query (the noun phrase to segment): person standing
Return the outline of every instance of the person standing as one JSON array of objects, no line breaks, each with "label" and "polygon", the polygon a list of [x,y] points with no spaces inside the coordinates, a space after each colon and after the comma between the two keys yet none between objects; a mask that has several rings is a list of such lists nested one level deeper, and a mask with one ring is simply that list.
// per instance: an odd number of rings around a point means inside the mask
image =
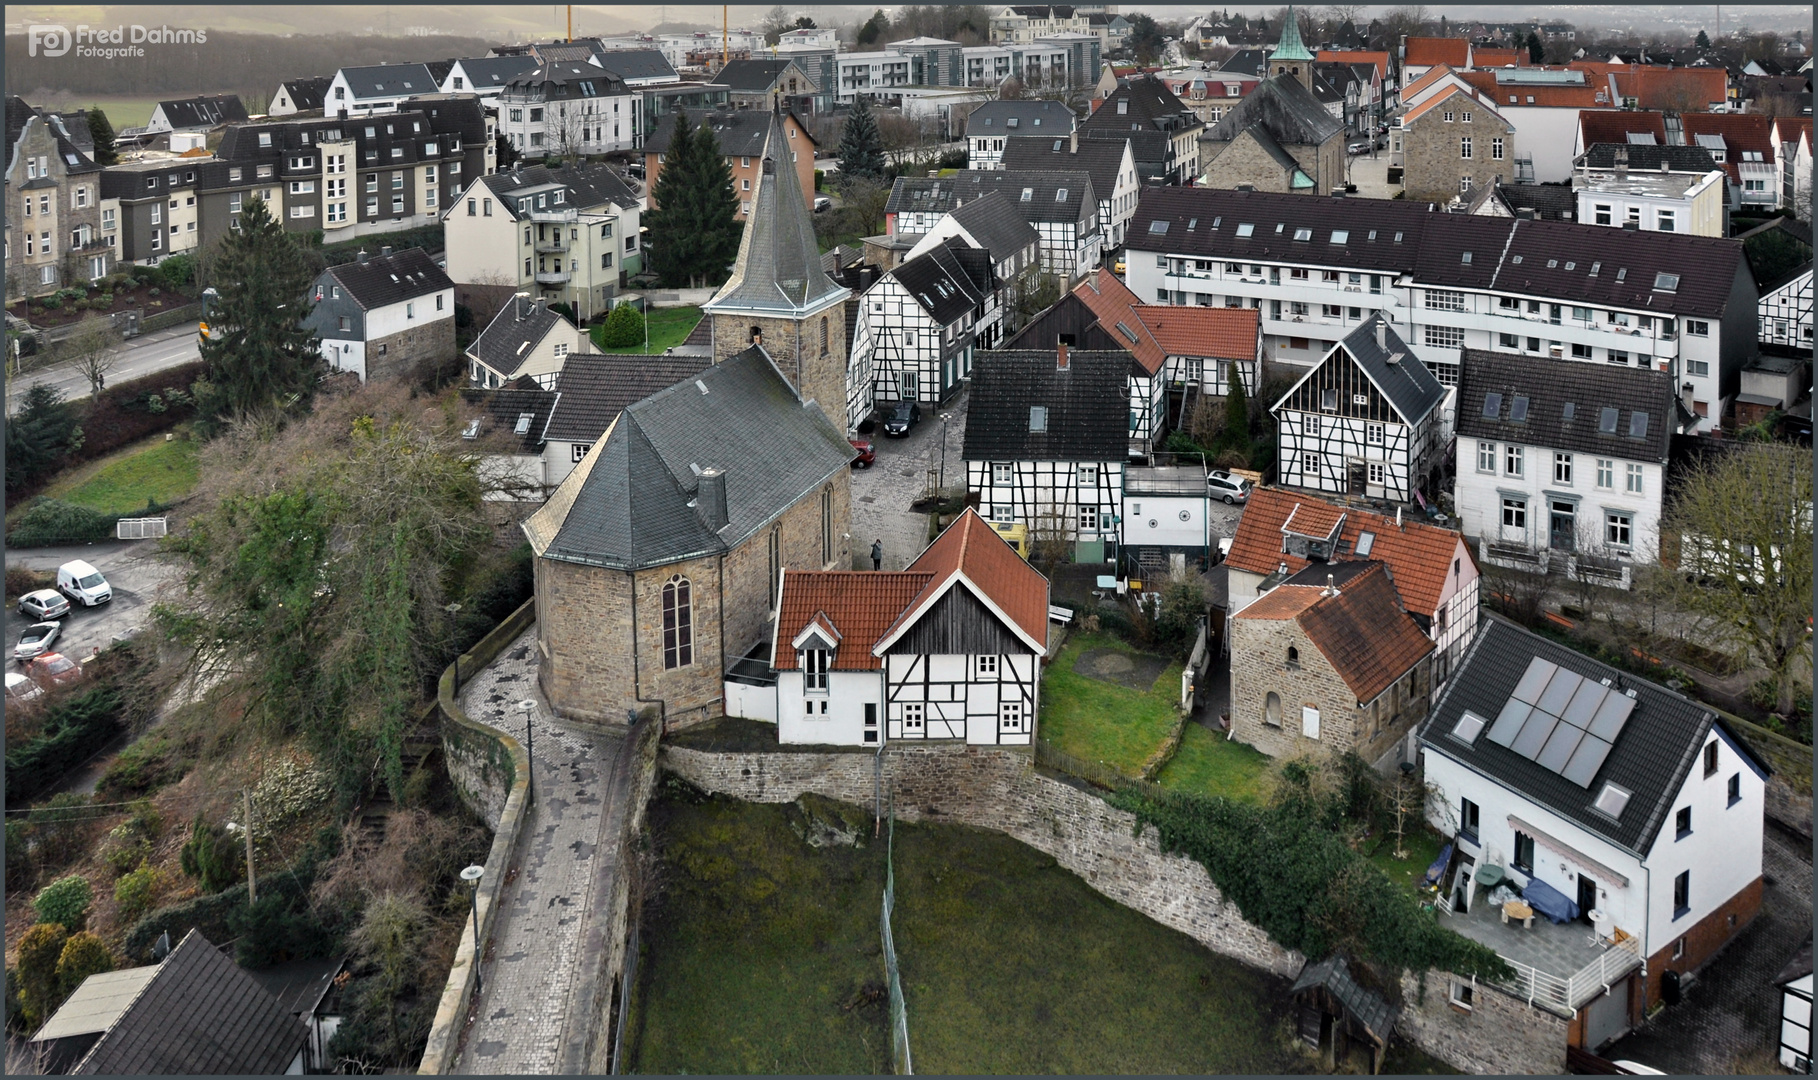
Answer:
[{"label": "person standing", "polygon": [[871,550],[871,557],[873,564],[874,571],[881,571],[881,567],[883,551],[881,544],[881,538],[874,540]]}]

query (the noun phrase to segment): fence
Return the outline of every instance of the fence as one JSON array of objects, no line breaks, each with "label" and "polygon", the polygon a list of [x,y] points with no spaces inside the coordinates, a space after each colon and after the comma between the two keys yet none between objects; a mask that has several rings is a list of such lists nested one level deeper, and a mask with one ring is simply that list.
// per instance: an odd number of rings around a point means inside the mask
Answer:
[{"label": "fence", "polygon": [[905,1009],[891,924],[894,902],[893,846],[894,826],[893,801],[889,813],[889,831],[887,839],[886,878],[880,920],[883,953],[886,971],[892,1041],[892,1061],[895,1074],[902,1075],[913,1075]]},{"label": "fence", "polygon": [[122,540],[137,540],[151,538],[160,538],[166,536],[168,531],[167,518],[122,518],[116,522],[116,538]]},{"label": "fence", "polygon": [[1127,792],[1154,799],[1168,795],[1168,789],[1153,782],[1128,777],[1106,763],[1089,761],[1057,750],[1047,743],[1038,739],[1035,744],[1035,759],[1037,764],[1074,777],[1104,789]]}]

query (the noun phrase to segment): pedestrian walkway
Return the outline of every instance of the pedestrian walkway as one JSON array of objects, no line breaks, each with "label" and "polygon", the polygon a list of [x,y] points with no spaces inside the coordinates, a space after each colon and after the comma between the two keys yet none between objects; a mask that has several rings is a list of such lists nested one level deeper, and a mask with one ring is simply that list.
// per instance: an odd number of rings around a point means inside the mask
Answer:
[{"label": "pedestrian walkway", "polygon": [[531,715],[533,799],[523,835],[480,968],[482,984],[453,1072],[472,1075],[582,1073],[589,1027],[597,1014],[603,938],[593,919],[603,917],[617,858],[613,846],[620,818],[613,810],[622,797],[618,768],[623,737],[575,730],[559,723],[536,688],[536,633],[534,625],[462,690],[462,705],[470,717],[525,739],[525,719],[517,703],[535,701]]}]

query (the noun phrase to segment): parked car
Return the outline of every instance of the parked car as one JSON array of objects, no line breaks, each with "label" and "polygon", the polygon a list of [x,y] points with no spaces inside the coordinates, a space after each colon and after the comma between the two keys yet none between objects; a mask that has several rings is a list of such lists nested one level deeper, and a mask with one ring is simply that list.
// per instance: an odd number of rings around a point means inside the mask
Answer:
[{"label": "parked car", "polygon": [[81,666],[75,661],[60,653],[51,652],[41,654],[25,662],[27,674],[39,685],[61,686],[79,680],[82,676]]},{"label": "parked car", "polygon": [[57,577],[57,589],[72,601],[91,607],[110,602],[112,598],[111,587],[104,577],[90,564],[82,560],[74,560],[59,567]]},{"label": "parked car", "polygon": [[1222,500],[1227,505],[1234,505],[1246,502],[1253,485],[1249,480],[1231,476],[1228,472],[1216,471],[1209,474],[1207,478],[1208,492],[1211,498]]},{"label": "parked car", "polygon": [[857,454],[852,463],[853,469],[867,469],[875,462],[875,448],[873,443],[869,441],[856,439],[849,439],[850,444]]},{"label": "parked car", "polygon": [[1349,143],[1348,150],[1349,154],[1355,156],[1369,153],[1372,148],[1372,141],[1368,139],[1363,139]]},{"label": "parked car", "polygon": [[833,205],[831,197],[825,196],[816,196],[814,200],[814,204],[813,208],[815,213],[825,212],[831,210]]},{"label": "parked car", "polygon": [[21,637],[14,651],[14,660],[24,661],[46,652],[59,635],[60,625],[54,622],[38,622],[28,627]]},{"label": "parked car", "polygon": [[1113,263],[1113,272],[1118,275],[1124,275],[1127,271],[1127,265],[1126,258],[1120,254]]},{"label": "parked car", "polygon": [[17,606],[18,613],[38,621],[60,618],[69,614],[71,606],[68,600],[60,593],[53,589],[42,589],[27,594],[21,598]]},{"label": "parked car", "polygon": [[26,675],[16,672],[7,672],[6,677],[6,688],[7,702],[10,707],[24,705],[42,697],[44,690]]},{"label": "parked car", "polygon": [[639,162],[633,162],[627,166],[627,173],[632,177],[641,180],[645,177],[645,166]]},{"label": "parked car", "polygon": [[918,403],[907,401],[900,401],[890,409],[883,424],[885,435],[899,437],[907,435],[911,428],[921,419],[921,411]]}]

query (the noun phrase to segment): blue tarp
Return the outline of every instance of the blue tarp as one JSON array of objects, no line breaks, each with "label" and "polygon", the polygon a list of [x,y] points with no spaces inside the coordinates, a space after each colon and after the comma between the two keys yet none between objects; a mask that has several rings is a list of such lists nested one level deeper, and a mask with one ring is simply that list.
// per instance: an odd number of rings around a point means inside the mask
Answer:
[{"label": "blue tarp", "polygon": [[1581,913],[1579,905],[1559,891],[1536,877],[1532,877],[1522,891],[1524,900],[1537,912],[1557,924],[1577,919]]},{"label": "blue tarp", "polygon": [[1447,844],[1440,851],[1435,861],[1427,869],[1423,878],[1423,885],[1432,885],[1439,881],[1451,859],[1453,848],[1452,844]]}]

